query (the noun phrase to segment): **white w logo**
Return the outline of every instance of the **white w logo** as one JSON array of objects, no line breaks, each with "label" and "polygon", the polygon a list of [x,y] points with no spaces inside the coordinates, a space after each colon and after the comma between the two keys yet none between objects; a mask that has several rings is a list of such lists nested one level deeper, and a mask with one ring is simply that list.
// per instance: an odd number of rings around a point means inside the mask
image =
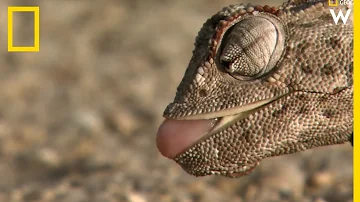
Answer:
[{"label": "white w logo", "polygon": [[345,16],[343,15],[342,10],[339,10],[339,12],[337,16],[336,15],[334,9],[329,9],[332,16],[335,24],[338,24],[339,19],[341,18],[343,22],[343,24],[347,24],[346,23],[350,15],[351,11],[351,9],[348,9]]}]

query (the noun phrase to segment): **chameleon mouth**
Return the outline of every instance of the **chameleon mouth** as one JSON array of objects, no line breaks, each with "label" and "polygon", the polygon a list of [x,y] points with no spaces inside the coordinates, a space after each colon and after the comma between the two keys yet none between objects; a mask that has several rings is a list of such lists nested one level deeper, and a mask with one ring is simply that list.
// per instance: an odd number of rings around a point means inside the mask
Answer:
[{"label": "chameleon mouth", "polygon": [[264,106],[284,96],[284,95],[277,96],[238,107],[205,114],[198,114],[190,116],[182,117],[178,119],[174,119],[166,118],[159,128],[156,139],[158,149],[161,154],[166,157],[172,159],[184,152],[197,143],[211,135],[215,134],[234,124],[234,122],[238,121],[247,117],[255,111]]}]

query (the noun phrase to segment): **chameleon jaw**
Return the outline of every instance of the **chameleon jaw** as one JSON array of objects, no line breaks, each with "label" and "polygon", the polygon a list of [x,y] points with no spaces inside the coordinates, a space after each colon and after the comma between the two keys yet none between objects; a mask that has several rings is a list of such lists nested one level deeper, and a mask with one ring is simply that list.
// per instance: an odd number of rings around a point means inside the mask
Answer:
[{"label": "chameleon jaw", "polygon": [[256,166],[259,165],[259,162],[254,162],[250,164],[243,165],[239,165],[233,170],[209,170],[206,172],[198,172],[192,168],[188,167],[187,168],[187,164],[183,164],[182,156],[191,151],[194,146],[198,143],[203,141],[210,136],[216,134],[232,125],[236,122],[240,120],[244,119],[256,111],[265,106],[287,95],[288,94],[283,94],[285,95],[278,96],[257,102],[250,105],[251,107],[248,105],[241,108],[242,110],[247,109],[246,111],[237,111],[238,113],[221,117],[217,117],[209,119],[212,123],[212,127],[207,134],[204,135],[200,138],[184,149],[179,153],[175,156],[172,159],[180,165],[184,170],[190,174],[197,176],[214,175],[220,175],[231,178],[238,178],[249,174],[253,172]]},{"label": "chameleon jaw", "polygon": [[260,108],[278,99],[285,95],[281,95],[239,107],[232,110],[226,110],[212,113],[190,116],[180,119],[166,118],[159,128],[156,139],[158,149],[163,156],[173,159],[185,153],[195,145],[212,135],[218,133],[231,125],[235,122],[247,117]]}]

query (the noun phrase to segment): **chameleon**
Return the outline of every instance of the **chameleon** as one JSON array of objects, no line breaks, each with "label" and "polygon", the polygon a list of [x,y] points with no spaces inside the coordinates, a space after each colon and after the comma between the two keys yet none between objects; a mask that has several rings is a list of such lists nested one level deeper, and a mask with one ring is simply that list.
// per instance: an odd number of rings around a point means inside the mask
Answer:
[{"label": "chameleon", "polygon": [[290,0],[277,7],[244,4],[230,5],[215,14],[204,23],[195,40],[193,54],[176,92],[175,98],[166,108],[163,114],[165,119],[158,129],[156,144],[161,154],[177,163],[188,173],[195,176],[220,175],[234,178],[250,174],[260,162],[264,158],[295,153],[321,146],[341,144],[352,142],[353,134],[353,31],[352,14],[347,21],[335,23],[330,11],[331,8],[338,14],[340,10],[345,14],[352,6],[344,5],[329,7],[327,0],[310,0],[306,1]]}]

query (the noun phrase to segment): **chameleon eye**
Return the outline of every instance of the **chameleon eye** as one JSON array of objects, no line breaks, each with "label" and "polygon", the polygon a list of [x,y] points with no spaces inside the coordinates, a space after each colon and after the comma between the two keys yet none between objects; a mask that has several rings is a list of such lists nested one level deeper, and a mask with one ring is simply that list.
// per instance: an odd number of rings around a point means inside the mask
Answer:
[{"label": "chameleon eye", "polygon": [[225,35],[223,39],[220,60],[227,72],[239,79],[246,80],[257,78],[261,76],[272,69],[280,59],[284,49],[285,35],[282,23],[274,16],[257,14],[256,16],[250,16],[242,20],[230,28]]}]

